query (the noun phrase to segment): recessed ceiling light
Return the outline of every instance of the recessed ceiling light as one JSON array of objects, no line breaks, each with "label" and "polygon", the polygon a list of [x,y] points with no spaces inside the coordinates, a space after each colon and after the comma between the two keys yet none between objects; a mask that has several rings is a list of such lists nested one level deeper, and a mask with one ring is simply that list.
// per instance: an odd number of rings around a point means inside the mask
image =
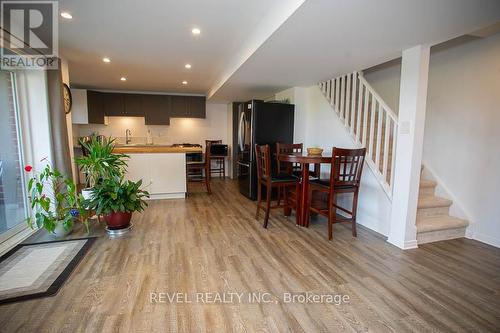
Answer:
[{"label": "recessed ceiling light", "polygon": [[70,13],[66,12],[61,12],[60,16],[61,14],[61,18],[62,17],[66,19],[72,19],[72,15]]},{"label": "recessed ceiling light", "polygon": [[126,81],[127,80],[126,77],[121,77],[120,80],[122,81]]},{"label": "recessed ceiling light", "polygon": [[106,63],[110,63],[111,62],[110,58],[106,57],[105,57],[101,60]]},{"label": "recessed ceiling light", "polygon": [[190,69],[192,67],[191,64],[185,64],[185,68]]},{"label": "recessed ceiling light", "polygon": [[198,28],[193,28],[192,30],[192,34],[195,35],[199,35],[201,32],[202,31]]},{"label": "recessed ceiling light", "polygon": [[183,85],[187,85],[189,83],[187,81],[183,81],[182,83]]}]

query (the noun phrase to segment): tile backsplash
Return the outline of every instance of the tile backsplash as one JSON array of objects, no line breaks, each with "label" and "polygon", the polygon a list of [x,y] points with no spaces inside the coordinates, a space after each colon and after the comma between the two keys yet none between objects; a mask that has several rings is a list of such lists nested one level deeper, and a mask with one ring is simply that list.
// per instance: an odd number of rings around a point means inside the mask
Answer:
[{"label": "tile backsplash", "polygon": [[90,135],[94,133],[108,137],[110,136],[116,138],[118,143],[125,143],[125,133],[128,128],[131,131],[132,143],[146,143],[147,131],[150,130],[153,137],[153,142],[160,144],[169,144],[167,137],[168,126],[156,125],[145,125],[145,121],[144,117],[109,117],[107,125],[94,124],[82,125],[73,125],[77,128],[76,132],[74,129],[74,135],[79,137]]},{"label": "tile backsplash", "polygon": [[109,117],[107,125],[92,124],[78,125],[73,125],[73,135],[77,144],[77,137],[87,136],[93,133],[116,138],[118,143],[125,143],[125,133],[128,128],[131,132],[132,143],[146,143],[147,131],[150,130],[152,135],[154,144],[197,143],[204,145],[205,139],[221,139],[224,143],[228,143],[227,132],[228,134],[227,119],[227,104],[207,104],[206,119],[182,118],[170,118],[170,126],[164,125],[145,125],[145,119],[142,117]]}]

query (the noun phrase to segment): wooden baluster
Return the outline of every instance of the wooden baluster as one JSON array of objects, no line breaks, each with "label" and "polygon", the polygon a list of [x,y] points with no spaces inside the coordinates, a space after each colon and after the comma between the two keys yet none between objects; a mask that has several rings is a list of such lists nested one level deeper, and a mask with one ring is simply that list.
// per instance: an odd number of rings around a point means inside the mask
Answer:
[{"label": "wooden baluster", "polygon": [[374,144],[373,139],[374,141],[374,134],[375,118],[375,114],[376,102],[374,98],[373,94],[370,93],[371,99],[370,123],[370,128],[369,141],[368,145],[369,145],[368,149],[369,153],[368,154],[369,158],[373,161],[373,156]]},{"label": "wooden baluster", "polygon": [[348,75],[347,76],[346,87],[346,91],[345,110],[345,126],[350,128],[351,125],[349,124],[350,118],[350,110],[351,102],[350,104],[351,88],[351,74],[350,74]]},{"label": "wooden baluster", "polygon": [[356,92],[357,80],[357,72],[353,72],[352,76],[353,76],[352,84],[351,103],[351,110],[350,108],[351,116],[351,122],[350,131],[351,135],[354,135],[355,122],[356,106],[355,101],[356,103],[357,90]]},{"label": "wooden baluster", "polygon": [[397,122],[393,121],[393,130],[392,145],[392,149],[391,168],[391,174],[389,186],[392,188],[394,177],[394,168],[395,162],[396,148],[397,128],[398,126]]},{"label": "wooden baluster", "polygon": [[380,173],[380,156],[381,152],[382,134],[382,126],[384,110],[381,104],[379,102],[378,105],[378,123],[377,128],[376,149],[375,164]]},{"label": "wooden baluster", "polygon": [[390,126],[391,118],[389,117],[389,113],[386,112],[385,117],[385,124],[384,145],[384,149],[383,162],[382,171],[383,178],[387,183],[387,168],[389,153],[389,146],[390,130]]},{"label": "wooden baluster", "polygon": [[364,111],[363,120],[363,125],[362,123],[363,129],[363,138],[362,143],[363,141],[363,147],[367,148],[367,139],[368,119],[368,102],[369,94],[367,86],[365,86],[365,95],[364,106],[363,113]]},{"label": "wooden baluster", "polygon": [[344,102],[345,94],[345,76],[341,77],[340,90],[340,102],[339,106],[340,106],[339,110],[340,114],[340,119],[343,119],[345,110],[344,111],[345,100]]},{"label": "wooden baluster", "polygon": [[335,96],[335,79],[331,79],[333,80],[330,80],[331,84],[330,93],[331,95],[330,104],[333,108],[335,111],[335,100],[334,102]]},{"label": "wooden baluster", "polygon": [[333,99],[332,88],[333,80],[328,80],[328,88],[329,86],[328,93],[328,99],[330,104],[332,104],[332,97]]},{"label": "wooden baluster", "polygon": [[338,114],[339,112],[339,102],[340,96],[339,98],[340,88],[340,78],[336,78],[335,81],[335,109]]},{"label": "wooden baluster", "polygon": [[362,105],[363,99],[363,93],[364,86],[360,79],[359,84],[358,102],[357,107],[357,118],[356,137],[358,142],[361,143],[361,137],[362,111],[363,103]]}]

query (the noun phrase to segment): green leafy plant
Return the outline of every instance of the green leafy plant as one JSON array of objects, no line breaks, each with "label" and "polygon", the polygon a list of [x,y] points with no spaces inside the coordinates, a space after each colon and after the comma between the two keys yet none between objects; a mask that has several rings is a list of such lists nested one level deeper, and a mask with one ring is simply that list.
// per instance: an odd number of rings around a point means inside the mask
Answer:
[{"label": "green leafy plant", "polygon": [[[83,198],[77,194],[76,187],[72,179],[66,177],[56,170],[47,165],[41,173],[32,175],[28,183],[28,190],[32,213],[26,220],[29,226],[34,229],[35,225],[39,228],[44,227],[48,232],[53,233],[58,223],[62,223],[65,229],[68,230],[72,229],[73,221],[76,219],[83,223],[88,231],[88,214],[83,205]],[[28,165],[24,168],[27,173],[31,172],[33,168]]]},{"label": "green leafy plant", "polygon": [[127,166],[126,160],[130,157],[125,154],[121,154],[113,153],[114,145],[115,140],[110,138],[102,140],[100,140],[94,134],[88,142],[80,141],[81,145],[86,149],[88,153],[87,155],[76,158],[75,161],[87,178],[87,185],[92,188],[97,185],[100,180],[117,177],[122,176]]},{"label": "green leafy plant", "polygon": [[147,191],[141,190],[142,181],[135,182],[126,180],[123,179],[123,176],[114,176],[116,177],[104,179],[92,189],[92,199],[86,200],[85,204],[87,204],[90,209],[94,209],[98,215],[108,215],[117,212],[128,212],[143,211],[147,204],[144,199],[149,198],[149,194]]}]

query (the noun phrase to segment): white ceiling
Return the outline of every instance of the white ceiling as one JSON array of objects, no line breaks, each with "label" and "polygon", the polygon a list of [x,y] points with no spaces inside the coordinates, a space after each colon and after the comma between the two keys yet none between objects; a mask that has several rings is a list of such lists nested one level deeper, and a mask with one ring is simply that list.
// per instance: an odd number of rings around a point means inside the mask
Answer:
[{"label": "white ceiling", "polygon": [[[206,94],[212,87],[223,81],[301,4],[304,0],[209,0],[121,0],[113,1],[91,0],[59,0],[59,10],[72,13],[73,20],[60,19],[59,28],[61,55],[68,60],[70,68],[71,86],[102,89]],[[192,27],[200,27],[201,34],[195,37],[191,33]],[[110,57],[112,61],[109,65],[101,62],[104,56]],[[183,68],[186,63],[193,65],[190,70]],[[180,83],[185,79],[190,83],[186,87]],[[126,82],[119,81],[122,76],[128,77]]]},{"label": "white ceiling", "polygon": [[266,98],[283,89],[295,86],[308,86],[356,70],[361,70],[401,56],[401,50],[420,44],[428,44],[433,45],[490,25],[500,20],[500,1],[495,0],[313,0],[308,0],[239,68],[211,98],[215,101],[224,101],[247,100],[251,98]]},{"label": "white ceiling", "polygon": [[[73,16],[73,20],[60,19],[60,47],[62,56],[69,61],[71,85],[78,87],[119,90],[208,94],[212,101],[222,102],[267,97],[282,89],[294,86],[306,86],[354,70],[364,69],[400,56],[403,49],[422,43],[435,44],[482,28],[500,20],[500,0],[376,0],[298,0],[122,0],[118,1],[86,0],[59,0],[60,11],[69,11]],[[201,28],[202,34],[194,38],[190,31],[195,26]],[[104,55],[110,57],[113,61],[106,65],[101,60]],[[188,62],[193,66],[189,71],[183,67]],[[119,80],[121,76],[127,76],[126,83]],[[184,80],[190,81],[186,87],[180,83]]]}]

